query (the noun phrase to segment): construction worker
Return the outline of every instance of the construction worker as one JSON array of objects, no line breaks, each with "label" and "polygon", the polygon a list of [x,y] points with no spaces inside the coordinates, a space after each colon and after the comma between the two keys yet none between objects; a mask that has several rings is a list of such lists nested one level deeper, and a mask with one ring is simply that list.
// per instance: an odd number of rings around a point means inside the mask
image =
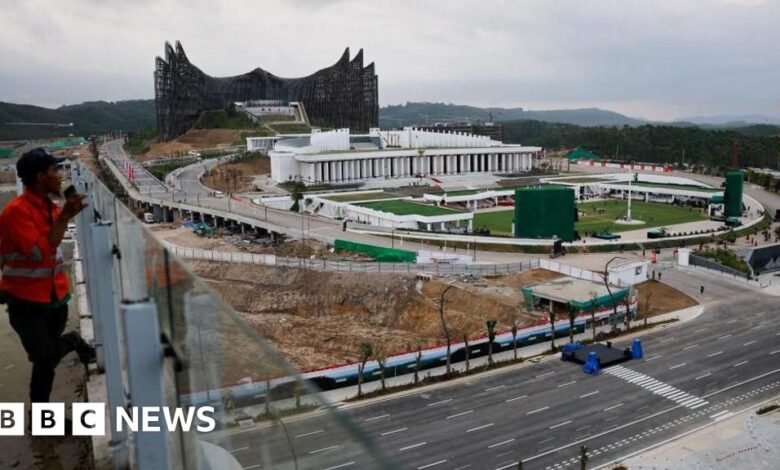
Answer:
[{"label": "construction worker", "polygon": [[10,324],[18,335],[32,365],[30,388],[30,402],[48,402],[57,365],[69,351],[75,351],[84,365],[94,360],[96,352],[74,330],[63,335],[67,320],[68,303],[71,299],[68,281],[62,265],[62,255],[59,247],[70,220],[84,208],[83,196],[75,194],[69,196],[61,209],[49,199],[52,195],[59,196],[61,184],[59,165],[63,159],[56,158],[40,147],[24,154],[17,162],[17,174],[24,186],[23,194],[10,201],[0,215],[0,265],[2,269],[0,292],[7,305]]}]

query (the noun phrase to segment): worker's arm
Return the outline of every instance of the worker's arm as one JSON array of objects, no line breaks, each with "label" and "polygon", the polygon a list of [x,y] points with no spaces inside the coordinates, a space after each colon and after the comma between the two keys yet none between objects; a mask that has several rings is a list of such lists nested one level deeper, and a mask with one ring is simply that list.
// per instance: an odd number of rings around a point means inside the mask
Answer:
[{"label": "worker's arm", "polygon": [[52,223],[51,229],[47,235],[47,240],[51,248],[56,249],[62,242],[69,221],[85,207],[83,200],[85,196],[77,194],[74,194],[66,199],[65,203],[57,218]]}]

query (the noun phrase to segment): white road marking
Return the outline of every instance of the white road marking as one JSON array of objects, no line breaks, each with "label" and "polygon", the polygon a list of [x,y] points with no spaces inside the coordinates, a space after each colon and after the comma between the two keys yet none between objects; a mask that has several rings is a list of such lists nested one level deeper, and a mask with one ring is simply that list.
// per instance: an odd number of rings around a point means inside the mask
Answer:
[{"label": "white road marking", "polygon": [[689,350],[695,348],[699,346],[698,344],[692,344],[694,345],[690,345],[683,348],[683,350]]},{"label": "white road marking", "polygon": [[723,353],[723,351],[719,351],[708,355],[707,357],[709,358],[717,356]]},{"label": "white road marking", "polygon": [[418,467],[417,466],[417,470],[421,470],[425,469],[438,465],[442,464],[447,462],[446,458],[445,460],[442,460],[429,464]]},{"label": "white road marking", "polygon": [[247,450],[250,448],[247,446],[248,447],[244,447],[232,449],[229,451],[232,453]]},{"label": "white road marking", "polygon": [[554,437],[550,437],[550,438],[545,439],[541,441],[540,440],[538,444],[542,444],[550,441],[554,439]]},{"label": "white road marking", "polygon": [[466,432],[468,433],[479,430],[484,429],[490,427],[494,425],[494,423],[491,423],[484,425],[469,429]]},{"label": "white road marking", "polygon": [[737,367],[745,364],[749,362],[750,361],[744,361],[734,364],[734,367]]},{"label": "white road marking", "polygon": [[701,328],[696,330],[692,333],[698,333],[706,330],[708,328]]},{"label": "white road marking", "polygon": [[685,366],[688,363],[681,363],[670,367],[669,370],[671,370]]},{"label": "white road marking", "polygon": [[518,400],[527,397],[527,395],[523,395],[516,397],[505,400],[505,404],[506,403]]},{"label": "white road marking", "polygon": [[464,412],[463,412],[452,415],[446,417],[446,419],[449,419],[465,415],[473,412],[473,410],[469,410]]},{"label": "white road marking", "polygon": [[780,353],[780,350],[776,350],[771,352],[768,354],[773,355],[779,353]]},{"label": "white road marking", "polygon": [[706,373],[706,374],[696,377],[695,376],[695,380],[698,380],[711,376],[711,373]]},{"label": "white road marking", "polygon": [[453,400],[452,398],[448,399],[443,400],[428,404],[426,406],[430,407],[432,406],[436,406],[442,404],[447,403]]},{"label": "white road marking", "polygon": [[549,372],[537,375],[536,378],[540,378],[545,377],[551,375],[552,375],[556,372],[552,371],[550,372]]},{"label": "white road marking", "polygon": [[[608,368],[604,369],[605,373],[610,374],[646,389],[651,392],[673,401],[681,405],[692,408],[709,403],[707,401],[645,375],[622,366],[613,366]],[[672,369],[686,365],[687,364],[683,363],[671,368]],[[602,411],[607,411],[617,406],[606,408]]]},{"label": "white road marking", "polygon": [[380,434],[380,436],[384,436],[400,432],[408,430],[409,429],[405,427],[405,428],[396,429],[391,431],[385,432]]},{"label": "white road marking", "polygon": [[574,380],[572,381],[558,385],[557,387],[560,388],[573,384],[577,382],[578,381]]},{"label": "white road marking", "polygon": [[606,408],[602,410],[604,412],[609,411],[616,408],[620,407],[624,404],[623,403],[619,403],[619,404],[609,407]]},{"label": "white road marking", "polygon": [[297,435],[293,436],[296,438],[299,438],[308,436],[313,435],[324,432],[324,429],[319,429],[321,430],[318,430],[310,432]]},{"label": "white road marking", "polygon": [[751,341],[746,342],[742,345],[745,346],[747,346],[753,344],[754,344],[758,341],[757,340],[753,340]]},{"label": "white road marking", "polygon": [[720,337],[718,337],[718,340],[722,340],[728,338],[732,336],[732,334],[728,334]]},{"label": "white road marking", "polygon": [[595,390],[597,391],[590,392],[579,396],[579,398],[585,398],[599,393],[599,390]]},{"label": "white road marking", "polygon": [[341,468],[342,468],[356,464],[355,463],[355,461],[351,461],[345,463],[330,467],[329,467],[323,470],[335,470]]},{"label": "white road marking", "polygon": [[414,448],[422,446],[428,443],[426,442],[422,442],[415,444],[400,448],[399,451],[403,451]]},{"label": "white road marking", "polygon": [[735,319],[733,320],[729,320],[731,321],[726,322],[726,324],[732,324],[737,322],[739,320]]},{"label": "white road marking", "polygon": [[244,467],[241,468],[244,470],[248,470],[258,468],[262,467],[261,466],[260,464],[253,464],[255,465],[251,465]]},{"label": "white road marking", "polygon": [[722,411],[710,416],[710,419],[712,419],[716,420],[721,417],[726,416],[724,415],[730,414],[730,411],[728,410],[724,410]]},{"label": "white road marking", "polygon": [[370,418],[365,419],[364,422],[367,422],[376,420],[391,416],[388,414],[384,414],[382,415],[381,415]]},{"label": "white road marking", "polygon": [[335,449],[339,447],[338,445],[334,445],[334,446],[327,447],[312,451],[309,452],[310,455],[313,454],[324,452]]},{"label": "white road marking", "polygon": [[535,414],[536,413],[549,409],[549,406],[547,406],[531,411],[527,412],[527,415]]},{"label": "white road marking", "polygon": [[507,386],[505,385],[502,385],[494,387],[486,389],[485,388],[485,392],[491,391],[499,389],[504,388]]},{"label": "white road marking", "polygon": [[647,362],[657,359],[661,357],[663,357],[663,355],[655,355],[657,356],[653,356],[646,359],[644,360]]},{"label": "white road marking", "polygon": [[494,444],[488,446],[489,449],[513,442],[515,439],[513,438],[508,440],[507,440]]},{"label": "white road marking", "polygon": [[548,427],[550,428],[548,429],[553,429],[564,426],[571,423],[573,421],[569,420],[564,422]]}]

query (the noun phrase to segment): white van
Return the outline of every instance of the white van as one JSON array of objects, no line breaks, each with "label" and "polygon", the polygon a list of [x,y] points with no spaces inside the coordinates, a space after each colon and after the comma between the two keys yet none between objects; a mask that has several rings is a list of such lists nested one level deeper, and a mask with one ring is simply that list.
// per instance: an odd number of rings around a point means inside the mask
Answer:
[{"label": "white van", "polygon": [[214,193],[214,197],[218,198],[222,198],[224,197],[224,193],[220,191],[215,191]]},{"label": "white van", "polygon": [[154,213],[147,212],[145,213],[144,214],[144,222],[150,224],[155,223]]}]

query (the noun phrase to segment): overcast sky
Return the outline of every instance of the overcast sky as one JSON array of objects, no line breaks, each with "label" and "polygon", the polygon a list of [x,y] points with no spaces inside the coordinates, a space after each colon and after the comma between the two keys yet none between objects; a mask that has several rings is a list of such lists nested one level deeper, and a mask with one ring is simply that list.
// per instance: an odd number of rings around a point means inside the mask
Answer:
[{"label": "overcast sky", "polygon": [[211,76],[240,75],[258,66],[283,77],[305,76],[336,61],[347,46],[354,54],[363,47],[366,64],[374,60],[379,78],[379,98],[382,105],[421,101],[537,109],[600,107],[633,116],[664,120],[701,115],[760,113],[780,117],[780,0],[580,0],[448,1],[292,0],[280,1],[198,0],[0,0],[0,100],[53,107],[85,101],[153,98],[154,57],[164,54],[164,42],[180,40],[191,61]]}]

